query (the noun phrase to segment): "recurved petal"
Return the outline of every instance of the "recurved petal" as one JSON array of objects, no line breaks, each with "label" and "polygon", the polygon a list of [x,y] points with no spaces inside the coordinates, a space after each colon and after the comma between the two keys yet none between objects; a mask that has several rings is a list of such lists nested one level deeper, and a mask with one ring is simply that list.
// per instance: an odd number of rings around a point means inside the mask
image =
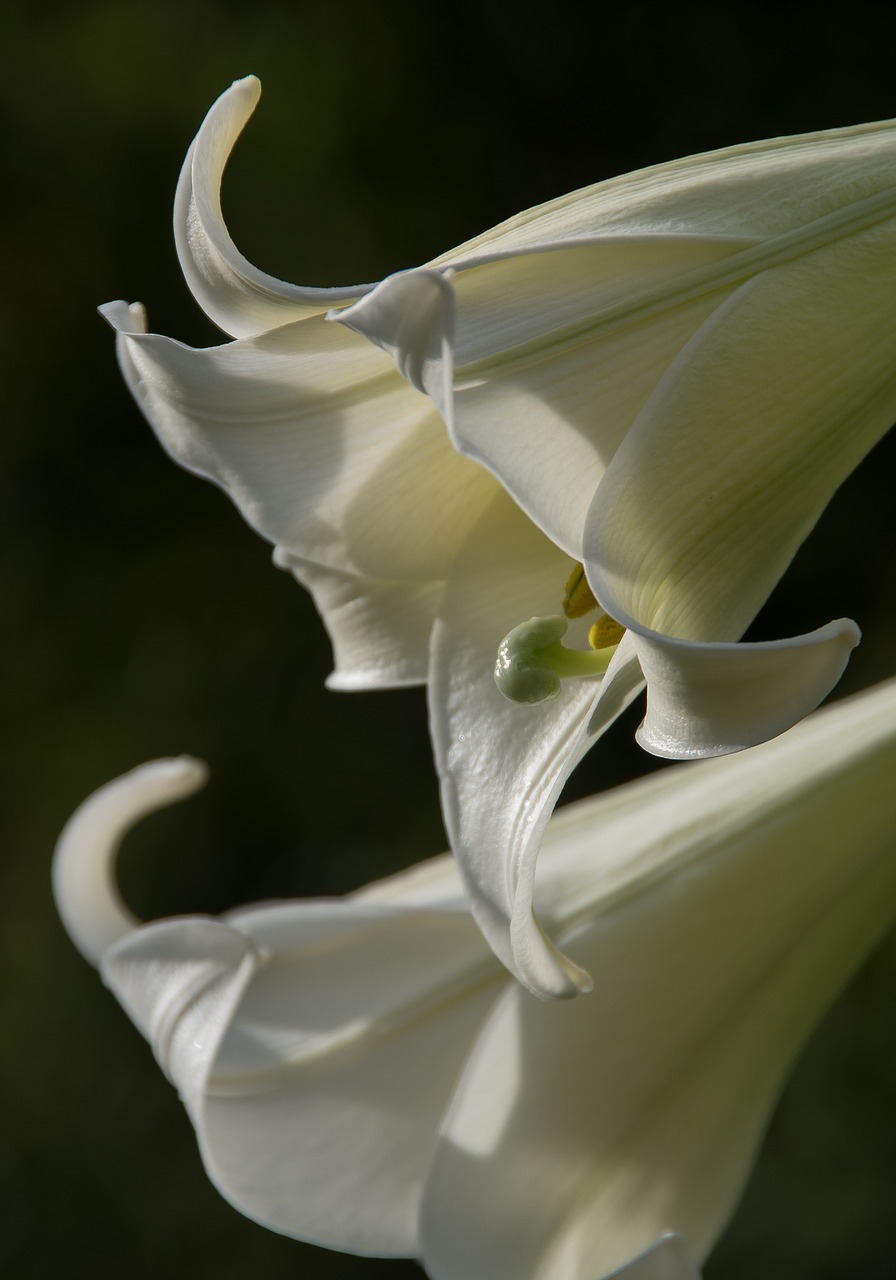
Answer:
[{"label": "recurved petal", "polygon": [[774,642],[705,644],[666,637],[649,631],[630,632],[648,688],[647,713],[636,735],[640,745],[653,754],[674,759],[689,759],[726,754],[762,743],[794,725],[822,702],[841,678],[851,652],[861,639],[857,626],[850,619],[839,619],[810,634]]},{"label": "recurved petal", "polygon": [[784,1075],[819,1015],[892,918],[896,904],[896,805],[892,784],[896,755],[896,686],[894,682],[814,716],[787,734],[742,756],[689,765],[560,813],[550,829],[542,860],[544,882],[565,895],[568,931],[560,936],[572,955],[597,976],[593,993],[575,1002],[540,1004],[511,986],[485,1025],[458,1086],[429,1176],[423,1210],[423,1257],[434,1280],[454,1280],[472,1273],[473,1260],[488,1257],[493,1280],[585,1280],[620,1265],[670,1227],[684,1235],[698,1260],[706,1257],[740,1191]]},{"label": "recurved petal", "polygon": [[188,757],[150,761],[102,787],[78,808],[59,839],[53,861],[53,891],[64,924],[73,942],[99,970],[140,1030],[150,1042],[162,1066],[178,1086],[188,1108],[195,1114],[207,1073],[230,1016],[259,960],[248,940],[223,923],[195,916],[141,927],[120,899],[115,878],[115,861],[122,838],[145,815],[188,796],[204,784],[207,774],[204,764]]},{"label": "recurved petal", "polygon": [[65,924],[147,1040],[190,1111],[209,1174],[225,1196],[246,1214],[285,1233],[350,1251],[416,1256],[420,1193],[442,1115],[471,1039],[506,978],[470,918],[453,861],[441,857],[337,902],[322,900],[243,908],[221,919],[182,917],[138,927],[115,896],[117,927],[96,927],[97,910],[88,889],[101,901],[113,891],[114,856],[123,833],[143,815],[190,792],[204,777],[195,760],[153,761],[101,789],[82,806],[63,835],[56,858],[56,887]]},{"label": "recurved petal", "polygon": [[220,199],[221,180],[230,152],[258,102],[262,86],[253,75],[235,82],[211,107],[185,159],[177,189],[174,218],[175,239],[180,263],[189,287],[204,311],[223,331],[235,337],[252,336],[359,297],[369,286],[342,288],[304,288],[276,279],[255,268],[235,247],[224,222]]},{"label": "recurved petal", "polygon": [[454,453],[430,401],[403,381],[386,356],[347,331],[316,316],[247,340],[199,351],[145,332],[139,312],[113,303],[103,311],[119,331],[119,357],[127,382],[164,447],[178,463],[222,486],[254,529],[275,544],[277,562],[292,569],[312,591],[334,640],[337,662],[334,683],[346,688],[425,679],[429,631],[445,577],[460,542],[497,485],[481,468]]},{"label": "recurved petal", "polygon": [[531,523],[500,490],[470,534],[454,565],[434,632],[429,690],[431,732],[441,781],[443,812],[449,837],[479,926],[500,959],[525,985],[542,997],[572,996],[589,986],[589,975],[562,955],[545,935],[532,913],[535,868],[543,831],[566,778],[591,745],[642,687],[642,677],[630,641],[624,641],[603,680],[566,681],[558,700],[531,706],[508,702],[496,688],[493,671],[500,639],[523,617],[557,612],[572,562]]},{"label": "recurved petal", "polygon": [[203,786],[208,773],[203,762],[184,756],[178,758],[158,760],[137,768],[99,789],[78,807],[61,834],[53,857],[52,878],[55,903],[69,936],[84,957],[94,966],[112,944],[131,933],[139,923],[124,903],[117,888],[114,863],[123,837],[142,817],[186,797]]}]

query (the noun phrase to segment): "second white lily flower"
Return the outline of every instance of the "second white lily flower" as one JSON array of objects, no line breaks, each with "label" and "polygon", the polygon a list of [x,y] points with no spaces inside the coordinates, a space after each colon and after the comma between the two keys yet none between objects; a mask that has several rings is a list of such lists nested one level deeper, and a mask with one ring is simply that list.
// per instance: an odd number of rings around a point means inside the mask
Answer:
[{"label": "second white lily flower", "polygon": [[[114,889],[114,857],[121,835],[143,814],[192,792],[205,776],[194,760],[156,761],[105,787],[80,809],[60,840],[53,872],[58,906],[70,934],[145,1034],[189,1109],[209,1175],[227,1198],[250,1217],[289,1235],[357,1253],[419,1257],[434,1280],[595,1280],[635,1256],[668,1230],[683,1234],[698,1261],[706,1256],[736,1202],[775,1100],[800,1044],[896,912],[896,681],[827,709],[748,755],[670,771],[560,812],[546,834],[538,904],[574,957],[602,973],[597,990],[572,1004],[536,1001],[499,967],[470,918],[453,860],[440,857],[343,899],[272,903],[238,909],[218,919],[194,915],[139,925]],[[634,1280],[691,1274],[687,1258],[671,1244],[627,1274]]]},{"label": "second white lily flower", "polygon": [[[353,688],[426,680],[447,830],[479,923],[497,954],[534,992],[569,996],[588,984],[587,975],[557,952],[531,915],[535,862],[544,825],[569,771],[647,679],[649,705],[640,740],[657,754],[688,758],[740,749],[779,733],[819,703],[839,678],[859,632],[842,618],[804,637],[766,644],[736,644],[838,485],[896,418],[896,127],[885,123],[734,148],[621,177],[520,215],[421,270],[350,290],[302,289],[264,276],[237,253],[220,217],[219,186],[227,155],[258,99],[257,80],[236,83],[212,109],[183,167],[174,223],[182,267],[202,308],[237,342],[199,352],[146,332],[141,307],[108,306],[128,382],[162,441],[177,461],[222,485],[315,597],[335,643],[334,687]],[[559,699],[532,707],[507,704],[495,689],[491,672],[501,639],[530,617],[557,614],[567,578],[579,561],[600,607],[628,629],[600,679],[565,682]]]}]

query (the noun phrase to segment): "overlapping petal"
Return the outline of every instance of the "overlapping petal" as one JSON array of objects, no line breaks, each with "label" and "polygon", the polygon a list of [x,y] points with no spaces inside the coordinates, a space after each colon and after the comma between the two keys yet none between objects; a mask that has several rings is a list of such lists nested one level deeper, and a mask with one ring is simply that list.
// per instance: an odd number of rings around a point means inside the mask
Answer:
[{"label": "overlapping petal", "polygon": [[[445,258],[446,270],[421,269],[390,278],[333,317],[388,351],[401,371],[434,399],[459,450],[490,468],[539,528],[583,564],[602,607],[628,628],[648,686],[648,711],[638,741],[656,754],[682,759],[740,750],[780,733],[819,704],[839,679],[860,632],[844,618],[803,636],[749,645],[737,642],[838,486],[896,419],[896,358],[892,321],[896,276],[896,130],[883,125],[741,148],[630,176],[534,212]],[[514,971],[545,995],[563,984],[560,969],[534,980],[528,953],[541,946],[537,931],[518,929],[513,944]],[[462,807],[446,809],[453,846],[468,870],[495,855],[473,836]],[[518,835],[503,844],[503,879],[512,884],[527,843]],[[582,208],[577,240],[539,244],[538,227],[569,234],[567,215]],[[479,915],[499,955],[506,955],[508,936],[479,902]],[[514,622],[541,611],[533,598]],[[539,717],[546,730],[556,712]]]},{"label": "overlapping petal", "polygon": [[571,683],[556,701],[527,707],[506,701],[493,678],[495,636],[505,634],[529,606],[537,612],[553,613],[559,605],[558,584],[565,581],[573,564],[499,490],[460,550],[440,608],[433,637],[430,688],[431,733],[441,784],[442,807],[448,833],[477,921],[499,957],[531,989],[545,996],[571,996],[590,985],[589,976],[553,946],[532,914],[536,862],[542,835],[562,786],[582,756],[643,687],[642,673],[629,640],[622,644],[603,680]]},{"label": "overlapping petal", "polygon": [[[221,216],[220,183],[227,156],[258,100],[258,83],[239,81],[212,107],[183,168],[175,212],[177,246],[188,282],[207,313],[239,341],[199,353],[143,332],[132,311],[113,309],[125,375],[166,447],[179,462],[219,483],[315,597],[335,644],[334,687],[349,689],[428,680],[433,735],[449,833],[479,920],[494,949],[533,989],[545,995],[576,991],[586,979],[551,947],[531,915],[531,893],[539,836],[566,775],[639,687],[639,666],[650,688],[640,742],[657,754],[685,758],[741,749],[784,730],[820,702],[841,674],[859,630],[843,619],[803,636],[742,647],[736,643],[837,486],[896,417],[891,315],[896,279],[896,126],[889,122],[735,147],[613,179],[520,214],[423,267],[372,285],[330,290],[290,286],[256,271],[234,247]],[[494,652],[508,630],[538,612],[557,613],[569,560],[582,560],[598,600],[631,633],[603,681],[564,689],[559,703],[537,708],[504,707],[489,684]]]},{"label": "overlapping petal", "polygon": [[[333,312],[333,318],[391,353],[399,370],[436,403],[458,449],[491,469],[521,506],[556,544],[581,560],[585,522],[597,485],[638,413],[671,361],[723,296],[716,280],[720,267],[746,243],[728,238],[675,235],[667,239],[597,237],[580,243],[531,249],[514,256],[461,262],[443,274],[427,268],[391,276],[354,305]],[[651,320],[632,330],[645,311]]]},{"label": "overlapping petal", "polygon": [[[817,1018],[896,911],[896,681],[822,712],[753,753],[682,767],[562,811],[548,828],[540,870],[539,904],[574,957],[602,975],[592,994],[575,1002],[541,1003],[507,978],[466,914],[454,863],[444,857],[340,901],[272,904],[233,912],[219,921],[192,916],[134,928],[101,954],[103,972],[185,1095],[210,1175],[238,1208],[284,1232],[344,1249],[420,1256],[434,1280],[593,1280],[620,1266],[634,1280],[691,1274],[688,1253],[674,1240],[650,1247],[667,1229],[681,1232],[696,1258],[704,1259],[739,1194],[784,1075]],[[65,864],[96,835],[94,856],[76,855],[87,880],[72,897],[70,867],[56,873],[63,917],[80,944],[92,929],[91,893],[106,901],[113,848],[154,787],[160,803],[176,794],[169,781],[191,763],[157,762],[116,783],[73,820],[79,839],[63,836],[58,857]]]},{"label": "overlapping petal", "polygon": [[[896,355],[891,320],[896,274],[896,220],[891,219],[767,272],[741,287],[701,328],[670,368],[622,444],[596,496],[586,524],[586,568],[595,591],[614,616],[687,641],[736,640],[757,611],[842,480],[888,429],[896,416]],[[662,659],[673,675],[655,687],[657,698],[675,706],[662,714],[666,729],[650,730],[650,709],[644,737],[672,745],[671,754],[711,754],[726,738],[721,729],[745,703],[738,691],[730,701],[712,674],[728,647],[665,646]],[[797,661],[783,682],[775,677],[783,653],[779,645],[747,646],[743,661],[755,666],[757,694],[780,691],[780,715],[793,704],[796,719],[817,704],[840,675],[858,631],[844,622],[833,624],[826,643],[829,671],[819,666],[819,634],[787,642],[789,648],[805,644],[805,685],[801,689]],[[714,712],[692,706],[693,677],[705,661],[715,701]],[[766,736],[759,716],[758,736],[741,733],[742,745]],[[768,726],[777,732],[773,705]],[[674,722],[678,746],[667,729]]]}]

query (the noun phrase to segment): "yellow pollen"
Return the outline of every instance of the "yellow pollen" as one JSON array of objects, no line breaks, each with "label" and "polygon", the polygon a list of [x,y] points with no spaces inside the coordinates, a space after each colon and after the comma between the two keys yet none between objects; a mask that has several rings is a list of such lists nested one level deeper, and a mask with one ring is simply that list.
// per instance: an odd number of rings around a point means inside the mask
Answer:
[{"label": "yellow pollen", "polygon": [[618,645],[626,630],[615,619],[604,613],[591,627],[588,634],[588,641],[593,649],[599,650]]},{"label": "yellow pollen", "polygon": [[[566,584],[565,595],[562,606],[565,616],[570,619],[576,619],[584,616],[598,607],[598,603],[591,590],[586,578],[582,564],[577,564],[573,570]],[[615,643],[617,641],[608,641],[604,644]]]}]

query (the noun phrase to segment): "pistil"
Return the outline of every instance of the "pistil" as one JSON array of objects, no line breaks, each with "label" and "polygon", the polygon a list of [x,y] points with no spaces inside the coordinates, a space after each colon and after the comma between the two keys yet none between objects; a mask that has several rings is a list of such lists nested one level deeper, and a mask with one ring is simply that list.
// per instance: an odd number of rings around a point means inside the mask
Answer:
[{"label": "pistil", "polygon": [[[616,649],[617,641],[587,650],[570,649],[559,642],[569,628],[567,618],[560,615],[532,618],[514,628],[499,645],[494,677],[500,692],[511,701],[527,704],[534,704],[555,699],[559,696],[563,678],[595,677],[604,674]],[[592,631],[596,631],[601,624],[596,624]]]}]

